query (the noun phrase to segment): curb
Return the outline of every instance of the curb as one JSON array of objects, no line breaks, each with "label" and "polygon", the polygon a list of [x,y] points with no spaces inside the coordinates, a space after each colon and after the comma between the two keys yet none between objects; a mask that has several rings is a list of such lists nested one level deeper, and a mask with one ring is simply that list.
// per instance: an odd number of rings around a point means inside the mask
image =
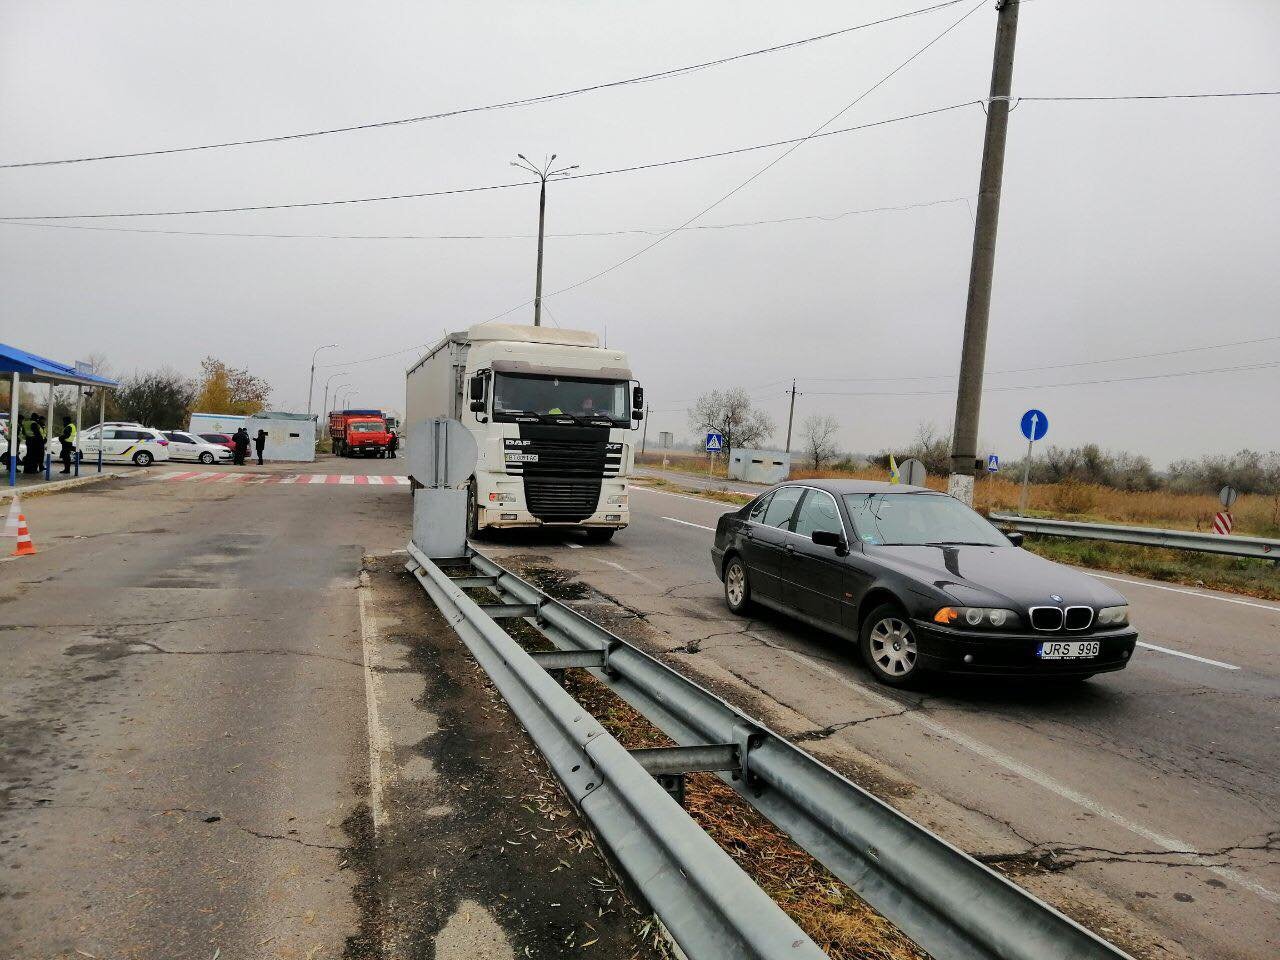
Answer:
[{"label": "curb", "polygon": [[[124,476],[118,473],[104,473],[64,480],[48,482],[42,486],[25,488],[21,487],[6,487],[0,488],[0,502],[6,501],[15,496],[27,498],[58,493],[86,485]],[[126,475],[130,477],[144,475],[150,471],[145,468]]]}]

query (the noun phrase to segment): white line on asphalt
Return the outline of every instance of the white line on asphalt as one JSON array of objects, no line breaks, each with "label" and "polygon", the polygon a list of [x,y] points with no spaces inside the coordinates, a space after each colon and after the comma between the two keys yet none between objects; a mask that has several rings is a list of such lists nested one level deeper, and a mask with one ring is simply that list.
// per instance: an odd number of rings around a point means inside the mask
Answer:
[{"label": "white line on asphalt", "polygon": [[632,485],[632,490],[696,501],[700,503],[725,507],[730,508],[736,505],[707,498],[658,490],[638,485]]},{"label": "white line on asphalt", "polygon": [[1191,654],[1165,647],[1156,645],[1143,641],[1138,641],[1137,645],[1145,648],[1210,665],[1230,670],[1240,670],[1239,666]]},{"label": "white line on asphalt", "polygon": [[[1083,808],[1171,852],[1186,853],[1195,849],[1193,844],[1155,832],[1104,806],[1097,801],[1063,784],[1044,773],[987,745],[917,712],[909,712],[903,715],[934,733],[1078,806]],[[806,655],[782,646],[759,635],[754,635],[765,645],[856,692],[887,710],[898,711],[903,705],[851,679]],[[1199,859],[1208,870],[1247,889],[1268,902],[1280,905],[1280,895],[1232,868],[1203,863],[1203,859],[1192,854],[1187,859]]]},{"label": "white line on asphalt", "polygon": [[1129,579],[1088,571],[1090,575],[1100,579],[1109,580],[1132,585],[1182,594],[1190,596],[1219,601],[1256,608],[1280,614],[1280,606],[1241,599],[1220,596],[1189,589],[1184,589]]},{"label": "white line on asphalt", "polygon": [[581,544],[572,543],[570,542],[566,542],[566,546],[571,549],[581,549],[583,548]]},{"label": "white line on asphalt", "polygon": [[663,516],[662,519],[688,526],[709,531],[714,532],[716,528],[694,523],[676,518]]},{"label": "white line on asphalt", "polygon": [[381,681],[375,670],[380,658],[376,646],[379,636],[370,607],[369,594],[370,588],[367,574],[362,574],[358,593],[366,698],[370,777],[369,801],[375,834],[380,833],[385,826],[387,815],[383,799],[383,782],[382,765],[384,755],[390,756],[390,737],[380,719],[378,705],[381,694]]},{"label": "white line on asphalt", "polygon": [[618,563],[601,558],[593,556],[588,558],[590,559],[613,568],[629,576],[642,583],[655,588],[660,588],[659,584],[641,575]]}]

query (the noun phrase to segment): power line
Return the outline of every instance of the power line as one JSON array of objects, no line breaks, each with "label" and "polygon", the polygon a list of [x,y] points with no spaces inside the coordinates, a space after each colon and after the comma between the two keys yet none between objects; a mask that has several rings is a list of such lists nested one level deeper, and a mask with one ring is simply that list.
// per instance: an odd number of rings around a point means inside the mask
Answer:
[{"label": "power line", "polygon": [[[0,224],[20,227],[139,234],[225,238],[353,240],[407,240],[474,241],[495,240],[502,241],[535,239],[537,234],[314,234],[196,231],[43,223],[0,219]],[[691,231],[711,231],[812,221],[833,222],[856,215],[913,210],[947,204],[968,202],[968,197],[956,197],[904,204],[855,209],[832,214],[817,214],[719,224],[694,225],[684,229]],[[661,235],[673,228],[623,228],[609,231],[588,231],[546,234],[548,239],[598,238],[631,235]]]},{"label": "power line", "polygon": [[[977,4],[839,110],[807,135],[795,141],[784,151],[736,186],[681,224],[630,255],[602,270],[547,295],[551,297],[579,288],[635,260],[699,219],[746,187],[799,148],[803,144],[820,135],[821,131],[847,112],[932,47],[986,4],[986,0],[980,0]],[[527,301],[481,322],[486,323],[500,319],[528,305],[531,301]]]},{"label": "power line", "polygon": [[[1145,359],[1158,358],[1219,349],[1280,341],[1280,336],[1262,337],[1172,350],[1066,363],[988,371],[988,375],[1036,372]],[[859,383],[912,381],[946,379],[955,379],[957,373],[946,374],[865,378],[861,377],[799,377],[803,381],[812,383],[821,382],[855,382]]]},{"label": "power line", "polygon": [[[173,216],[219,213],[232,213],[359,204],[483,192],[538,185],[538,181],[520,181],[507,183],[413,193],[357,198],[199,209],[113,213],[0,216],[0,221],[18,221]],[[562,177],[558,182],[588,179],[642,171],[742,154],[780,146],[799,145],[811,139],[840,135],[936,115],[981,104],[981,100],[973,100],[824,132],[815,132],[803,137],[757,144],[708,153]]]},{"label": "power line", "polygon": [[[1064,387],[1145,381],[1237,372],[1246,372],[1280,367],[1280,360],[1262,363],[1166,373],[1043,384],[1029,384],[994,387],[984,387],[984,392],[999,392],[1048,389]],[[954,390],[933,391],[883,391],[849,392],[807,391],[809,396],[846,397],[897,397],[920,396],[954,396]]]},{"label": "power line", "polygon": [[630,85],[667,79],[753,57],[780,52],[880,25],[936,11],[957,4],[962,0],[946,0],[931,6],[801,39],[741,53],[717,59],[623,79],[594,84],[558,92],[479,106],[453,109],[437,113],[386,121],[372,122],[299,133],[188,146],[40,161],[15,162],[0,164],[0,169],[61,165],[182,153],[296,140],[433,121],[474,113],[522,107]]},{"label": "power line", "polygon": [[1260,90],[1256,91],[1237,91],[1165,94],[1144,94],[1060,96],[1013,96],[1006,98],[1015,104],[1021,102],[1095,102],[1214,99],[1248,97],[1280,96],[1280,90]]}]

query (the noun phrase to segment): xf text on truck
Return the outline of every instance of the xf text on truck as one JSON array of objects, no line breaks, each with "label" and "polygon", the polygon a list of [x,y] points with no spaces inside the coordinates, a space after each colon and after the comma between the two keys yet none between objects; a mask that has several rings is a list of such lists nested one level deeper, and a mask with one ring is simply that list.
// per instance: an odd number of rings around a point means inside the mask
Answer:
[{"label": "xf text on truck", "polygon": [[487,324],[450,334],[407,372],[406,422],[415,423],[439,417],[459,419],[476,436],[478,461],[468,489],[468,535],[474,536],[486,528],[533,528],[551,525],[583,528],[591,539],[606,541],[629,523],[629,479],[633,466],[633,446],[628,437],[643,415],[643,389],[633,381],[625,353],[601,347],[595,333],[538,326]]}]

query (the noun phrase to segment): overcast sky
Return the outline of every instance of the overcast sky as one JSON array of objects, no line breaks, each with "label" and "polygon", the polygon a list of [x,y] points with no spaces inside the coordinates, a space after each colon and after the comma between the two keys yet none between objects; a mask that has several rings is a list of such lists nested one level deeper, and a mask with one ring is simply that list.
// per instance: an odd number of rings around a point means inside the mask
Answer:
[{"label": "overcast sky", "polygon": [[[1031,405],[1048,412],[1052,443],[1097,442],[1167,460],[1214,451],[1280,447],[1280,368],[1050,388],[1056,384],[1280,362],[1280,96],[1212,100],[1019,104],[1011,115],[981,436],[1004,457],[1019,455],[1018,416]],[[926,6],[929,0],[859,2],[395,3],[2,0],[0,12],[0,162],[54,159],[263,137],[476,106],[639,75],[785,42]],[[774,415],[781,444],[790,377],[801,378],[797,415],[837,415],[844,448],[866,451],[907,443],[920,421],[951,422],[973,226],[966,199],[976,194],[984,115],[975,107],[808,142],[697,222],[708,226],[801,217],[793,222],[682,232],[600,279],[545,301],[553,323],[603,332],[627,352],[655,410],[649,428],[687,435],[687,402],[705,389],[743,385]],[[537,192],[531,188],[300,210],[60,221],[62,225],[244,233],[525,235],[514,239],[262,239],[103,232],[0,224],[0,339],[64,361],[104,352],[119,373],[165,365],[193,375],[206,354],[269,378],[276,408],[305,410],[310,351],[326,342],[320,363],[352,361],[418,345],[532,298]],[[973,7],[962,5],[692,74],[525,107],[305,140],[154,157],[0,171],[0,216],[106,213],[285,203],[462,188],[518,180],[509,159],[553,153],[589,172],[804,136]],[[1021,12],[1013,92],[1025,97],[1280,90],[1280,4],[1270,0],[1033,0]],[[785,148],[555,185],[549,196],[548,233],[662,229],[680,224],[759,170]],[[987,93],[996,14],[991,1],[836,121],[840,128],[980,98]],[[568,286],[644,248],[654,235],[548,239],[546,290]],[[409,350],[385,360],[317,371],[316,410],[325,378],[346,369],[356,405],[402,409]],[[1268,338],[1271,342],[1035,372],[994,373]]]}]

